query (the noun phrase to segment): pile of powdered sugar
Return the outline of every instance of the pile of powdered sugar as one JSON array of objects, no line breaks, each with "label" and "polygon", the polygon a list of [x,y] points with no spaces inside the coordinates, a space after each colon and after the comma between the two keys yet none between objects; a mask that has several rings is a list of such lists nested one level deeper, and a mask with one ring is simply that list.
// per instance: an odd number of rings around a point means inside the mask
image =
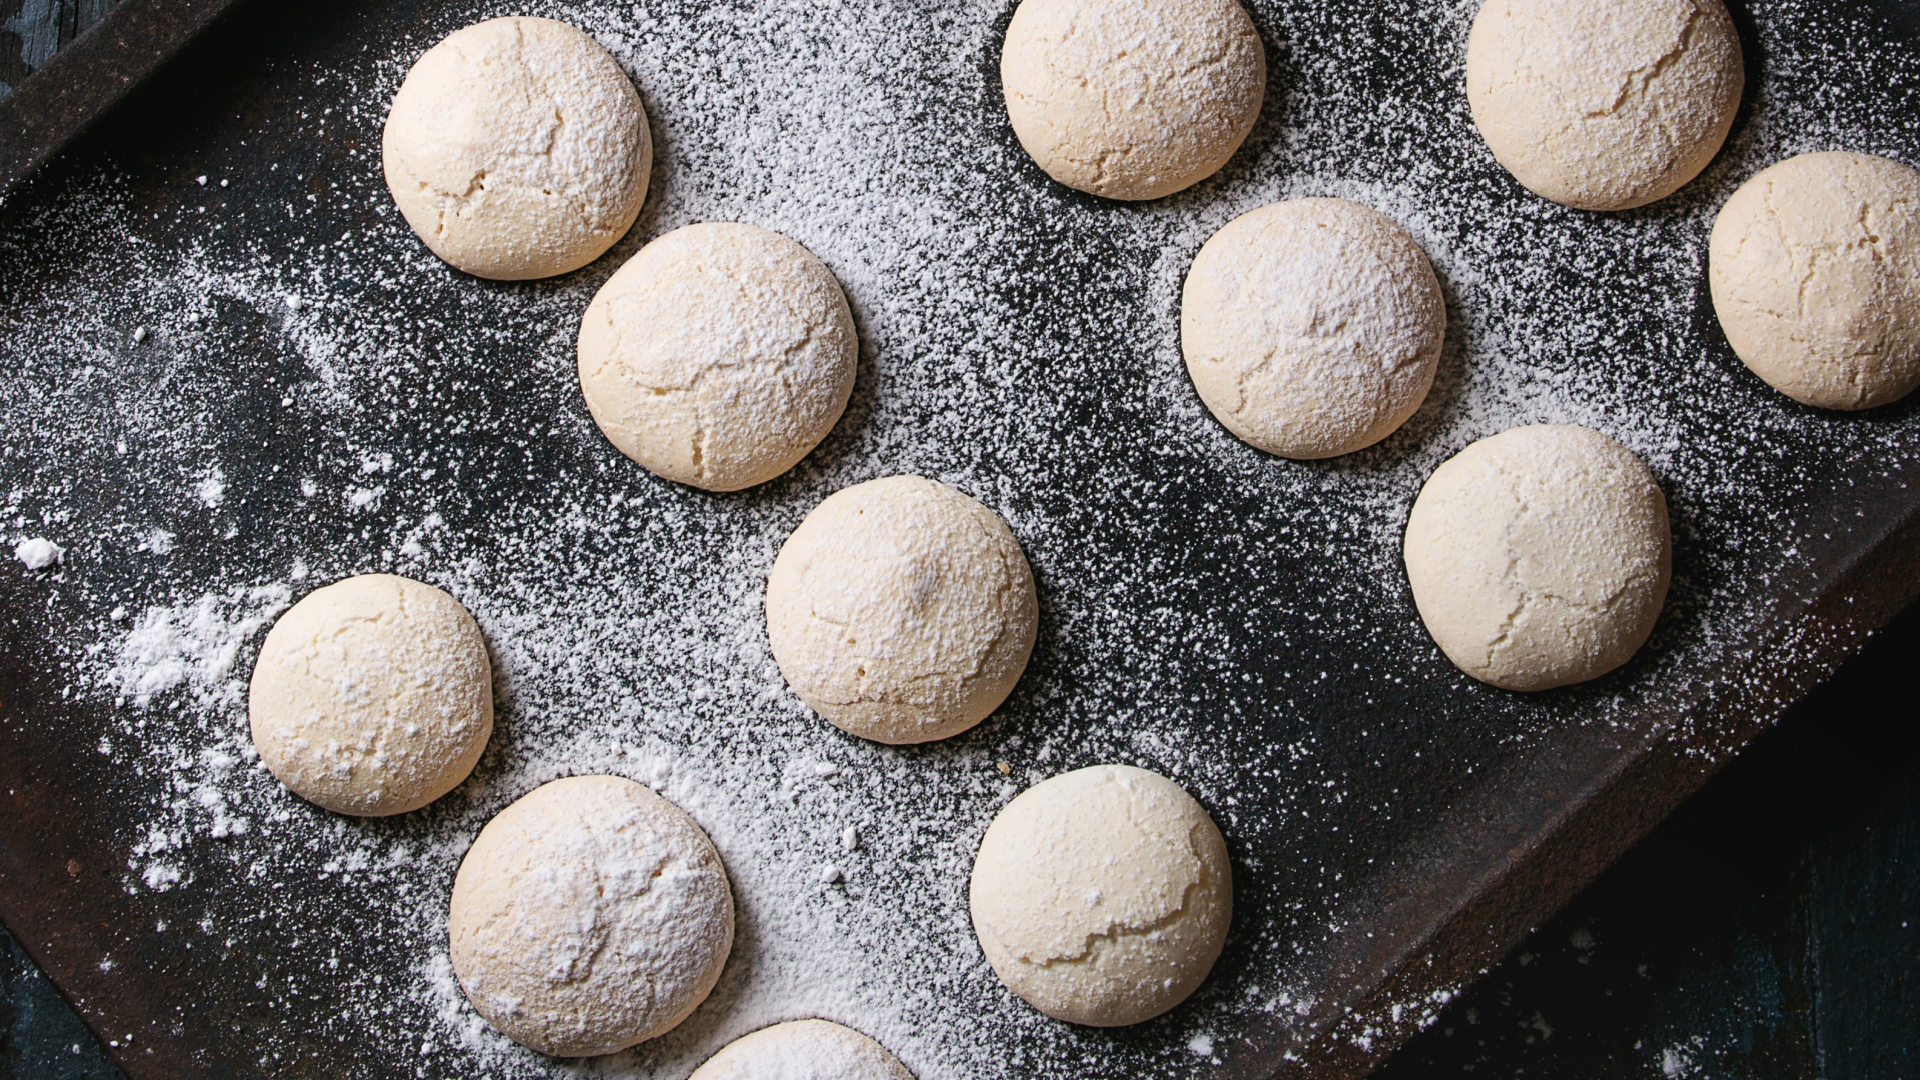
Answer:
[{"label": "pile of powdered sugar", "polygon": [[[994,73],[1008,9],[867,0],[534,4],[595,34],[636,80],[657,140],[653,193],[633,234],[586,271],[550,282],[506,286],[458,276],[420,247],[383,191],[377,151],[385,106],[414,57],[459,25],[524,9],[455,2],[412,28],[368,12],[254,72],[262,102],[243,119],[214,109],[149,162],[108,158],[0,215],[0,260],[33,259],[34,272],[0,285],[1,392],[16,430],[0,441],[0,542],[44,539],[64,552],[26,581],[69,683],[111,716],[94,749],[145,799],[128,812],[124,886],[170,911],[168,934],[262,948],[259,994],[276,1015],[398,1075],[681,1077],[728,1040],[775,1021],[822,1015],[874,1036],[923,1079],[1188,1074],[1254,1050],[1241,1033],[1312,1014],[1314,960],[1344,931],[1371,864],[1441,811],[1466,781],[1393,757],[1391,786],[1367,779],[1377,732],[1472,763],[1576,724],[1622,724],[1741,637],[1795,572],[1810,503],[1835,482],[1895,468],[1915,453],[1910,420],[1821,416],[1784,404],[1713,346],[1699,308],[1711,214],[1745,175],[1799,150],[1850,148],[1916,161],[1915,60],[1818,0],[1755,0],[1763,63],[1752,112],[1704,178],[1650,211],[1599,217],[1516,196],[1472,130],[1459,84],[1471,3],[1252,3],[1273,71],[1265,117],[1220,176],[1153,205],[1110,204],[1050,186],[1007,133]],[[446,960],[446,900],[460,856],[490,815],[550,778],[612,771],[654,787],[705,827],[725,860],[739,908],[735,952],[712,999],[670,1035],[585,1067],[544,1059],[496,1035],[464,1001]],[[1434,650],[1410,608],[1397,549],[1408,505],[1432,468],[1473,439],[1531,421],[1589,424],[1619,439],[1651,465],[1674,508],[1679,567],[1667,615],[1631,675],[1576,699],[1519,700],[1468,683]],[[863,351],[853,401],[833,434],[787,478],[720,497],[658,481],[607,446],[581,404],[572,351],[579,318],[600,282],[643,241],[693,221],[745,220],[792,236],[832,268],[856,313]],[[1041,645],[1003,712],[963,737],[922,748],[891,748],[840,735],[788,691],[766,646],[763,586],[776,550],[810,508],[846,484],[907,471],[945,481],[994,508],[1019,537],[1041,587]],[[1383,211],[1421,243],[1448,291],[1449,342],[1428,404],[1380,446],[1327,463],[1289,463],[1253,452],[1210,420],[1183,371],[1176,332],[1181,279],[1203,241],[1239,212],[1300,195],[1341,195]],[[1202,799],[1229,839],[1240,902],[1226,960],[1189,1004],[1128,1032],[1052,1023],[1001,989],[979,953],[966,912],[966,874],[986,823],[1020,788],[1065,769],[1110,760],[1162,771]],[[288,794],[260,768],[247,735],[244,685],[261,637],[279,611],[321,583],[380,569],[445,587],[474,613],[494,654],[499,727],[473,780],[425,811],[378,823],[330,816]],[[312,1053],[309,1044],[259,1029],[246,1036],[265,1066]],[[1400,708],[1419,688],[1458,696],[1448,716]],[[1445,993],[1394,1011],[1393,1025],[1430,1021]]]}]

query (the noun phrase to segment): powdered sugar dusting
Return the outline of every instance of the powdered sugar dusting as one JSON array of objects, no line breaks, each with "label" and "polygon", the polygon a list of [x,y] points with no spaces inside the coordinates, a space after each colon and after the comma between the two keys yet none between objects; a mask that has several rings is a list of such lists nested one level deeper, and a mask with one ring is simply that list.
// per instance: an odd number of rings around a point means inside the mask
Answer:
[{"label": "powdered sugar dusting", "polygon": [[708,995],[732,947],[735,909],[724,870],[699,828],[652,792],[624,778],[571,777],[538,788],[492,820],[462,861],[449,918],[453,965],[476,1007],[504,1032],[547,1053],[569,1056],[601,1055],[673,1027]]},{"label": "powdered sugar dusting", "polygon": [[151,608],[137,618],[131,630],[118,643],[117,657],[105,675],[105,683],[118,691],[118,698],[140,708],[150,705],[154,696],[183,688],[200,707],[230,706],[244,699],[244,672],[236,667],[242,647],[253,646],[250,652],[257,652],[258,637],[289,604],[291,593],[286,585],[275,583],[258,586],[233,586],[222,593],[207,593],[188,605]]},{"label": "powdered sugar dusting", "polygon": [[[507,286],[459,276],[420,247],[384,192],[376,147],[386,105],[411,61],[448,31],[508,9],[468,0],[413,26],[386,6],[281,40],[273,59],[240,61],[247,109],[206,104],[150,154],[87,158],[53,191],[28,191],[0,216],[0,259],[32,269],[0,280],[0,390],[17,433],[0,440],[0,529],[66,549],[58,565],[0,572],[11,614],[44,623],[48,666],[108,720],[71,737],[118,777],[120,886],[167,911],[176,939],[253,972],[265,1023],[227,1050],[339,1070],[531,1077],[575,1071],[506,1042],[472,1012],[449,974],[445,917],[454,868],[486,819],[549,778],[608,771],[646,783],[689,812],[722,852],[739,904],[736,948],[711,999],[673,1033],[590,1068],[612,1075],[679,1078],[729,1039],[773,1021],[822,1015],[878,1038],[921,1078],[1192,1075],[1230,1066],[1342,1011],[1326,959],[1363,932],[1384,880],[1507,755],[1576,733],[1627,736],[1647,702],[1674,699],[1802,580],[1834,488],[1887,482],[1915,456],[1911,410],[1848,418],[1801,410],[1761,386],[1718,345],[1701,299],[1711,214],[1743,177],[1790,153],[1841,146],[1916,161],[1920,62],[1824,2],[1772,0],[1750,4],[1764,62],[1753,112],[1703,179],[1648,211],[1596,217],[1518,195],[1474,135],[1459,86],[1471,0],[1355,6],[1287,0],[1251,4],[1274,74],[1264,119],[1219,176],[1164,202],[1124,206],[1068,193],[1041,177],[1007,130],[995,72],[1007,8],[907,6],[884,0],[534,4],[593,33],[633,76],[655,125],[654,191],[633,233],[583,273]],[[1397,551],[1408,505],[1435,465],[1482,435],[1536,421],[1596,426],[1649,462],[1675,511],[1676,582],[1649,649],[1618,678],[1558,697],[1518,698],[1472,684],[1439,655],[1412,612]],[[862,340],[855,394],[835,431],[788,476],[735,496],[661,483],[608,447],[585,410],[574,375],[577,323],[596,287],[645,240],[696,220],[771,227],[818,254],[846,291]],[[908,472],[948,482],[1005,518],[1032,563],[1041,599],[1040,644],[1009,704],[972,733],[927,747],[892,749],[838,734],[787,690],[767,648],[762,589],[778,545],[821,498],[853,482]],[[1422,245],[1448,294],[1449,336],[1433,393],[1406,426],[1371,450],[1322,463],[1280,462],[1241,444],[1207,416],[1181,366],[1176,315],[1185,268],[1213,230],[1256,205],[1309,194],[1348,197],[1388,214]],[[1193,792],[1223,829],[1234,862],[1237,921],[1220,966],[1187,1005],[1117,1033],[1056,1024],[1011,998],[983,963],[966,913],[965,876],[986,823],[1018,790],[1057,772],[1103,761],[1151,767]],[[473,612],[493,651],[499,727],[472,781],[423,811],[384,823],[333,817],[285,793],[250,755],[243,691],[254,648],[278,609],[322,583],[381,569],[444,587]],[[1345,1036],[1374,1048],[1433,1017],[1440,990],[1353,1021]]]},{"label": "powdered sugar dusting", "polygon": [[64,550],[44,537],[33,537],[19,541],[14,547],[14,557],[29,570],[41,570],[49,568],[59,562],[64,555]]},{"label": "powdered sugar dusting", "polygon": [[[488,278],[516,280],[542,277],[579,268],[615,243],[637,214],[646,194],[651,145],[640,102],[619,70],[576,28],[541,19],[501,18],[463,28],[420,56],[395,96],[379,143],[394,200],[424,241],[456,266]],[[288,306],[299,311],[305,299],[294,293]]]},{"label": "powdered sugar dusting", "polygon": [[1404,232],[1376,212],[1343,199],[1308,199],[1275,204],[1237,219],[1214,235],[1195,257],[1183,288],[1180,325],[1182,350],[1200,396],[1225,426],[1257,447],[1291,458],[1314,459],[1334,456],[1369,446],[1399,427],[1423,401],[1444,346],[1445,304],[1438,280]]}]

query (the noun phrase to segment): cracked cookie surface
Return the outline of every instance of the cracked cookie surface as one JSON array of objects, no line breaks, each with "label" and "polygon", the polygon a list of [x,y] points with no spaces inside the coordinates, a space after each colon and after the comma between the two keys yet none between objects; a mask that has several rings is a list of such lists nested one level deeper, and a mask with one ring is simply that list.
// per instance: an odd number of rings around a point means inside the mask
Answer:
[{"label": "cracked cookie surface", "polygon": [[553,780],[517,800],[489,821],[461,862],[453,888],[448,921],[451,962],[461,986],[481,1016],[507,1036],[545,1054],[570,1058],[611,1053],[664,1033],[683,1021],[710,994],[732,949],[735,910],[726,870],[704,831],[680,809],[646,787],[623,777],[598,775]]},{"label": "cracked cookie surface", "polygon": [[601,430],[622,452],[661,477],[710,490],[732,491],[762,483],[791,469],[827,435],[844,411],[855,379],[858,343],[850,308],[832,273],[804,247],[780,234],[742,223],[704,223],[685,226],[652,241],[606,281],[583,316],[578,342],[579,375],[588,407]]},{"label": "cracked cookie surface", "polygon": [[1183,189],[1217,172],[1246,139],[1260,111],[1268,78],[1264,50],[1250,18],[1235,0],[1165,0],[1150,5],[1113,0],[1023,0],[1008,27],[1000,68],[1009,119],[1021,144],[1041,168],[1062,185],[1124,201],[1154,199]]},{"label": "cracked cookie surface", "polygon": [[1082,1025],[1115,1026],[1137,1023],[1172,1009],[1203,982],[1223,947],[1232,912],[1231,870],[1221,833],[1204,810],[1185,790],[1161,775],[1131,766],[1103,765],[1068,772],[1031,787],[1003,808],[984,835],[970,878],[970,910],[982,951],[1008,989],[1050,1016]]},{"label": "cracked cookie surface", "polygon": [[1537,691],[1593,679],[1624,664],[1647,639],[1664,603],[1671,572],[1671,542],[1665,498],[1650,471],[1632,452],[1598,431],[1566,424],[1518,427],[1474,443],[1441,465],[1425,483],[1409,516],[1404,543],[1405,564],[1418,612],[1437,644],[1454,664],[1478,679],[1510,690]]},{"label": "cracked cookie surface", "polygon": [[772,1025],[734,1040],[694,1071],[689,1080],[913,1080],[912,1075],[889,1050],[864,1034],[838,1024],[818,1019],[808,1019]]},{"label": "cracked cookie surface", "polygon": [[1013,534],[995,512],[951,487],[919,477],[897,475],[839,490],[813,510],[783,545],[769,576],[767,595],[768,632],[774,658],[791,688],[819,714],[853,735],[893,744],[923,742],[953,736],[978,724],[1007,698],[1025,669],[1037,632],[1037,601],[1031,569]]},{"label": "cracked cookie surface", "polygon": [[1295,459],[1319,459],[1356,451],[1389,435],[1420,407],[1433,380],[1446,330],[1445,302],[1437,277],[1417,244],[1396,223],[1367,207],[1343,199],[1315,198],[1274,203],[1239,216],[1210,238],[1197,254],[1184,286],[1181,310],[1181,345],[1188,370],[1208,410],[1238,437],[1267,452]]},{"label": "cracked cookie surface", "polygon": [[410,226],[437,256],[463,271],[488,279],[519,280],[559,275],[588,264],[626,233],[644,204],[652,162],[652,144],[644,109],[632,84],[609,53],[588,35],[564,23],[536,17],[505,17],[478,23],[451,34],[420,57],[395,95],[382,135],[382,161],[388,188]]},{"label": "cracked cookie surface", "polygon": [[1577,0],[1486,0],[1473,23],[1467,52],[1466,88],[1474,122],[1498,161],[1526,188],[1553,201],[1588,210],[1625,210],[1665,197],[1698,175],[1719,151],[1738,110],[1745,79],[1741,43],[1722,0],[1629,0],[1600,4]]},{"label": "cracked cookie surface", "polygon": [[248,701],[251,734],[264,764],[288,789],[329,810],[360,816],[382,816],[416,810],[451,790],[468,776],[488,742],[493,724],[491,669],[484,640],[472,617],[451,595],[431,586],[391,574],[357,575],[314,591],[281,616],[268,633],[252,673]]},{"label": "cracked cookie surface", "polygon": [[1721,209],[1710,240],[1709,279],[1716,312],[1734,350],[1746,366],[1773,387],[1804,404],[1840,410],[1866,409],[1898,400],[1920,384],[1920,172],[1885,158],[1850,152],[1802,154],[1769,167],[1745,183]]}]

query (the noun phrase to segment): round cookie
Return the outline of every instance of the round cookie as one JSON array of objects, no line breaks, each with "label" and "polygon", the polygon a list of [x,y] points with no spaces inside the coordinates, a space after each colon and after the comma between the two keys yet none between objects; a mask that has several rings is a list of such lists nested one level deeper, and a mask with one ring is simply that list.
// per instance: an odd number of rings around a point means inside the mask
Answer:
[{"label": "round cookie", "polygon": [[509,1038],[550,1056],[571,1057],[609,1054],[664,1033],[684,1020],[710,994],[732,949],[735,907],[723,862],[700,827],[672,803],[632,780],[605,775],[565,778],[545,784],[504,809],[485,826],[459,866],[451,898],[449,929],[452,967],[475,1010]]},{"label": "round cookie", "polygon": [[858,345],[850,308],[831,272],[802,246],[779,234],[747,224],[719,223],[687,225],[651,242],[616,272],[597,293],[583,318],[578,341],[579,374],[587,405],[604,434],[626,455],[664,478],[710,490],[731,491],[765,482],[787,471],[823,439],[843,413],[855,379]]},{"label": "round cookie", "polygon": [[1233,912],[1231,871],[1223,838],[1206,811],[1179,786],[1156,773],[1128,766],[1102,765],[1064,773],[1029,788],[1000,811],[984,835],[970,878],[970,908],[979,943],[994,971],[1013,992],[1053,1018],[1093,1026],[1124,1026],[1162,1014],[1188,997],[1204,980],[1222,949]]},{"label": "round cookie", "polygon": [[1404,540],[1404,560],[1418,612],[1438,645],[1453,663],[1477,679],[1511,690],[1542,690],[1593,679],[1625,663],[1647,639],[1665,601],[1672,566],[1666,501],[1653,475],[1633,453],[1603,434],[1578,426],[1538,425],[1516,428],[1474,443],[1440,466],[1426,482],[1411,511]]},{"label": "round cookie", "polygon": [[281,616],[267,634],[251,676],[248,704],[252,738],[264,765],[291,791],[331,811],[362,816],[382,816],[416,810],[451,790],[469,775],[491,735],[493,720],[491,671],[485,643],[472,617],[454,598],[437,588],[402,577],[370,573],[316,589]]},{"label": "round cookie", "polygon": [[630,81],[607,51],[585,33],[559,21],[534,17],[507,17],[484,21],[455,32],[427,51],[409,71],[393,101],[382,135],[382,157],[387,186],[409,225],[438,257],[464,271],[487,279],[520,280],[563,274],[590,263],[626,233],[644,203],[652,162],[652,144],[643,106]]},{"label": "round cookie", "polygon": [[1431,386],[1445,336],[1445,302],[1437,277],[1417,244],[1395,222],[1364,206],[1343,199],[1311,198],[1273,204],[1243,214],[1215,233],[1197,254],[1185,281],[1181,310],[1181,343],[1189,373],[1206,407],[1234,434],[1262,450],[1288,458],[1315,459],[1345,454],[1373,444],[1392,432],[1417,410]]},{"label": "round cookie", "polygon": [[1710,238],[1709,279],[1716,312],[1734,350],[1746,366],[1773,387],[1805,404],[1832,409],[1863,410],[1898,400],[1920,383],[1920,172],[1889,159],[1857,153],[1833,152],[1801,155],[1776,164],[1747,181],[1721,210]]},{"label": "round cookie", "polygon": [[811,1019],[779,1024],[756,1031],[732,1042],[695,1070],[689,1080],[913,1080],[912,1074],[888,1051],[872,1039],[852,1029],[823,1020]]},{"label": "round cookie", "polygon": [[1150,4],[1116,0],[1022,0],[1007,28],[1000,73],[1010,122],[1023,147],[1046,173],[1066,186],[1113,199],[1152,200],[1189,187],[1219,170],[1245,140],[1260,112],[1268,74],[1262,44],[1249,16],[1236,0],[1163,0]]},{"label": "round cookie", "polygon": [[1662,199],[1698,175],[1719,151],[1738,110],[1745,79],[1741,43],[1721,0],[1486,0],[1473,23],[1467,51],[1466,84],[1473,120],[1498,161],[1527,189],[1554,201],[1585,210],[1624,210]]},{"label": "round cookie", "polygon": [[1006,699],[1026,666],[1037,631],[1037,599],[1030,567],[1013,534],[993,511],[948,486],[915,476],[896,476],[842,488],[813,510],[783,545],[770,574],[766,599],[771,650],[786,681],[815,711],[851,734],[886,743],[915,743],[947,737],[974,727]]}]

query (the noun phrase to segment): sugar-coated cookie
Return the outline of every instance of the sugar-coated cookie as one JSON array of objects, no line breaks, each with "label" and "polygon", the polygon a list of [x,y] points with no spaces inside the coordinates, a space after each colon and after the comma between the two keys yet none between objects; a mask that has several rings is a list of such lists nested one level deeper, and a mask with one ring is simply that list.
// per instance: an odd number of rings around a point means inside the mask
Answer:
[{"label": "sugar-coated cookie", "polygon": [[1720,211],[1710,239],[1709,279],[1716,312],[1733,348],[1745,365],[1776,389],[1805,404],[1844,411],[1869,408],[1902,398],[1920,383],[1920,172],[1886,158],[1847,152],[1801,154],[1766,169],[1745,183]]},{"label": "sugar-coated cookie", "polygon": [[1199,251],[1186,279],[1181,308],[1181,342],[1187,368],[1204,403],[1229,431],[1262,450],[1288,458],[1315,459],[1350,453],[1385,438],[1417,410],[1430,388],[1445,337],[1446,310],[1439,282],[1420,247],[1394,221],[1358,203],[1336,198],[1308,198],[1272,204],[1241,215],[1214,234]]},{"label": "sugar-coated cookie", "polygon": [[291,791],[332,811],[363,816],[391,815],[419,808],[448,792],[468,776],[485,747],[493,727],[491,668],[482,634],[465,608],[441,589],[392,574],[372,574],[349,578],[313,591],[281,616],[268,633],[251,675],[248,704],[251,736],[264,764]]},{"label": "sugar-coated cookie", "polygon": [[970,880],[970,910],[980,945],[994,971],[1013,992],[1053,1018],[1093,1026],[1125,1026],[1158,1016],[1186,999],[1205,979],[1223,948],[1232,913],[1232,878],[1223,837],[1205,810],[1182,788],[1161,775],[1131,766],[1103,765],[1072,771],[1036,784],[1004,807],[989,826],[976,857]]},{"label": "sugar-coated cookie", "polygon": [[1555,201],[1586,210],[1620,210],[1644,205],[1674,192],[1701,172],[1721,148],[1738,110],[1745,78],[1741,45],[1734,25],[1721,0],[1485,0],[1470,31],[1465,81],[1473,120],[1498,161],[1527,189]]},{"label": "sugar-coated cookie", "polygon": [[884,1046],[855,1030],[824,1020],[810,1019],[772,1025],[733,1041],[694,1071],[689,1080],[914,1080],[911,1073]]},{"label": "sugar-coated cookie", "polygon": [[1010,122],[1023,147],[1046,173],[1066,186],[1115,200],[1157,199],[1190,186],[1218,171],[1241,145],[1258,117],[1265,93],[1267,70],[1263,46],[1248,14],[1235,0],[1022,0],[1007,30],[1000,73]]},{"label": "sugar-coated cookie", "polygon": [[661,1034],[683,1021],[710,994],[730,953],[734,934],[734,904],[726,870],[705,832],[675,805],[638,783],[618,776],[597,775],[555,779],[506,807],[485,826],[459,866],[451,898],[449,925],[451,965],[467,997],[484,1018],[508,1037],[550,1056],[573,1057],[612,1053]]},{"label": "sugar-coated cookie", "polygon": [[650,242],[603,285],[583,316],[578,339],[578,369],[585,399],[600,430],[625,454],[661,477],[709,490],[732,491],[765,482],[787,471],[825,437],[844,411],[855,378],[858,344],[850,308],[831,272],[803,246],[777,233],[743,223],[688,224]]},{"label": "sugar-coated cookie", "polygon": [[1595,678],[1625,663],[1646,641],[1663,606],[1671,574],[1671,545],[1666,501],[1653,475],[1632,452],[1599,432],[1575,425],[1536,425],[1512,429],[1474,443],[1441,465],[1423,486],[1410,515],[1404,539],[1405,563],[1418,612],[1441,650],[1462,670],[1480,680],[1512,690],[1543,690]]},{"label": "sugar-coated cookie", "polygon": [[487,20],[455,32],[422,55],[407,75],[393,101],[383,132],[382,159],[387,185],[407,222],[434,253],[457,268],[480,277],[506,280],[539,278],[565,273],[590,263],[627,232],[645,200],[652,163],[651,137],[642,103],[627,76],[602,46],[573,26],[549,19],[520,16]]},{"label": "sugar-coated cookie", "polygon": [[773,655],[789,685],[816,712],[850,733],[887,743],[915,743],[952,736],[977,725],[1010,695],[1029,658],[1037,630],[1037,601],[1031,569],[1014,535],[993,511],[945,484],[913,476],[897,476],[854,485],[833,494],[813,510],[783,545],[770,574],[767,595],[768,628]]}]

